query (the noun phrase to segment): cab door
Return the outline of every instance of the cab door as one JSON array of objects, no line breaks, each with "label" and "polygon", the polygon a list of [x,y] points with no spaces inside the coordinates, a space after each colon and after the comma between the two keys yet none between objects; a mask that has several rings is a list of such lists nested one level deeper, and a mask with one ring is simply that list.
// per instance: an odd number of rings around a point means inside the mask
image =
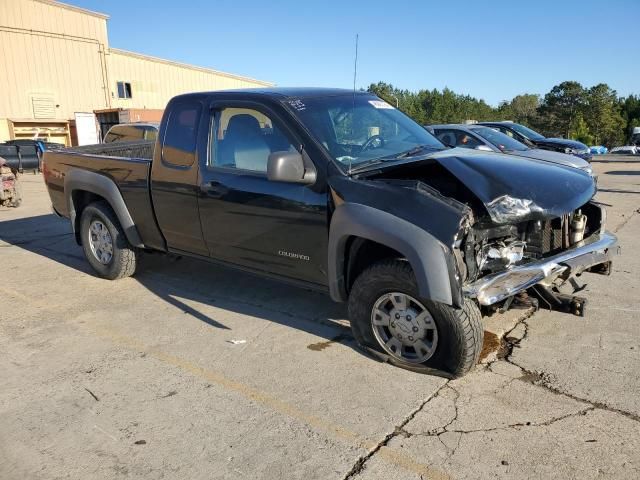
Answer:
[{"label": "cab door", "polygon": [[200,218],[204,239],[212,258],[251,269],[318,284],[326,284],[326,256],[328,239],[326,190],[307,185],[270,181],[267,177],[267,164],[269,155],[274,152],[300,150],[301,144],[273,111],[261,105],[229,101],[215,105],[211,112],[208,157],[206,162],[201,164],[199,203]]},{"label": "cab door", "polygon": [[204,110],[203,106],[198,100],[186,99],[179,101],[172,101],[168,107],[169,115],[160,134],[161,141],[157,144],[152,165],[151,186],[152,201],[158,224],[165,238],[168,249],[208,256],[208,250],[203,239],[198,208],[198,134]]}]

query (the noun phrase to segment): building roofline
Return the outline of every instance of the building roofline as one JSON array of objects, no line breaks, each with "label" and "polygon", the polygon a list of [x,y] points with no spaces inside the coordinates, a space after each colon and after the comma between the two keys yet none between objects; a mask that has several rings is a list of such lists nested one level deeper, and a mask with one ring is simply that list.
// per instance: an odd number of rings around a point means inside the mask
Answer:
[{"label": "building roofline", "polygon": [[231,78],[250,82],[266,86],[273,86],[274,83],[255,79],[250,77],[242,76],[216,70],[179,62],[164,59],[152,56],[129,51],[110,47],[109,50],[112,53],[131,57],[180,67],[202,72],[215,74]]},{"label": "building roofline", "polygon": [[35,1],[53,6],[62,8],[84,14],[89,15],[100,18],[106,20],[110,18],[109,15],[102,13],[78,7],[68,4],[64,3],[54,0],[35,0]]}]

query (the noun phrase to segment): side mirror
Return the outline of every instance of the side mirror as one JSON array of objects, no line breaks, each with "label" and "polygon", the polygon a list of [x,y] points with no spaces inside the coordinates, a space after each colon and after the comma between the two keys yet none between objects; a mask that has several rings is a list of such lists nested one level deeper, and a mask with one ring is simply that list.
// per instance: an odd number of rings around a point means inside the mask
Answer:
[{"label": "side mirror", "polygon": [[270,154],[268,158],[267,171],[267,177],[270,181],[305,184],[311,184],[315,182],[315,171],[307,171],[301,154],[296,151],[279,151]]},{"label": "side mirror", "polygon": [[479,145],[475,147],[476,150],[489,152],[493,152],[493,151],[489,146],[485,145]]}]

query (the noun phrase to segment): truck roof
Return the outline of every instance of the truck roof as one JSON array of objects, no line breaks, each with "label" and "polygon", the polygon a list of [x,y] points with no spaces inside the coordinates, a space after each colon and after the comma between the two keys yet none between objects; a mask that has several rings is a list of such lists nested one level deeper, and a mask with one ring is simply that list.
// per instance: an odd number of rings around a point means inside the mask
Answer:
[{"label": "truck roof", "polygon": [[[209,96],[223,96],[227,94],[231,94],[235,95],[242,94],[282,99],[287,98],[305,98],[335,96],[349,94],[354,94],[353,90],[349,89],[314,87],[269,87],[265,88],[252,88],[244,89],[222,90],[203,92],[196,92],[180,95],[176,98],[183,98]],[[374,94],[364,91],[356,91],[355,95],[372,95]]]}]

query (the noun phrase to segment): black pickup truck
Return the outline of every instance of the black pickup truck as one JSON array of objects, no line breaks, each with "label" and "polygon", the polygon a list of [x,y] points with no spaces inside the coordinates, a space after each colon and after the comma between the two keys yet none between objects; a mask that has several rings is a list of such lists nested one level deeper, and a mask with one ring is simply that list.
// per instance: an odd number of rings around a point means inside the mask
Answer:
[{"label": "black pickup truck", "polygon": [[368,351],[393,364],[418,371],[462,375],[477,362],[483,342],[481,307],[509,302],[515,294],[534,287],[544,290],[552,301],[560,298],[558,287],[585,270],[607,273],[617,239],[605,231],[605,210],[591,199],[597,191],[592,178],[582,170],[507,155],[445,148],[435,137],[394,107],[369,93],[332,89],[265,89],[194,93],[176,97],[167,105],[156,142],[137,141],[45,153],[43,172],[55,212],[70,219],[75,236],[98,275],[111,280],[134,274],[141,253],[155,251],[194,256],[328,292],[334,301],[347,302],[354,336]]}]

